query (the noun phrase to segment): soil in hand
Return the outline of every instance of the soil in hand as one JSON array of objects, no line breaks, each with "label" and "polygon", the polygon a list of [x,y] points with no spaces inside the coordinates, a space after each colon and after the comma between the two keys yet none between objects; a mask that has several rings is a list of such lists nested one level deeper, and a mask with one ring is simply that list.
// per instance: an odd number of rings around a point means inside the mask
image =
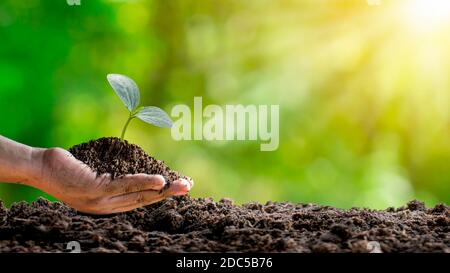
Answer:
[{"label": "soil in hand", "polygon": [[170,199],[125,213],[107,216],[95,216],[83,215],[62,204],[40,199],[30,204],[23,202],[14,204],[10,209],[5,209],[0,200],[0,252],[65,252],[67,242],[76,241],[80,243],[82,252],[368,252],[372,251],[391,252],[450,252],[450,207],[442,204],[428,209],[421,202],[413,201],[398,209],[390,208],[384,211],[354,208],[346,210],[311,204],[275,203],[269,202],[264,205],[257,203],[251,203],[239,206],[226,199],[216,202],[210,199],[196,199],[186,196]]},{"label": "soil in hand", "polygon": [[184,177],[169,168],[165,163],[150,156],[141,148],[137,145],[128,143],[127,141],[119,138],[110,137],[108,138],[102,138],[85,143],[77,145],[68,150],[74,155],[74,157],[88,165],[94,171],[99,175],[106,173],[110,173],[113,179],[128,174],[136,174],[140,173],[151,174],[158,174],[164,176],[168,184],[173,181],[179,178]]}]

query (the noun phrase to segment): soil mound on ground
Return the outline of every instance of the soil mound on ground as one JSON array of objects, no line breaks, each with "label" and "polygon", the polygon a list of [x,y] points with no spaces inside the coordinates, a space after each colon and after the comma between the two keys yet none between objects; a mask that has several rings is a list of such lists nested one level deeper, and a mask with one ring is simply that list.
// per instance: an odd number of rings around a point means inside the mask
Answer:
[{"label": "soil mound on ground", "polygon": [[187,196],[170,199],[125,213],[107,216],[92,216],[81,214],[63,204],[40,199],[30,204],[23,202],[14,204],[10,209],[6,209],[0,201],[0,252],[66,252],[66,244],[72,240],[80,243],[82,252],[368,252],[372,250],[386,252],[450,252],[450,206],[439,204],[433,208],[426,208],[422,202],[412,201],[405,206],[396,209],[390,208],[383,211],[353,208],[346,210],[311,204],[275,203],[269,202],[264,205],[257,203],[251,203],[240,206],[234,205],[231,200],[226,199],[216,202],[210,199],[195,199]]}]

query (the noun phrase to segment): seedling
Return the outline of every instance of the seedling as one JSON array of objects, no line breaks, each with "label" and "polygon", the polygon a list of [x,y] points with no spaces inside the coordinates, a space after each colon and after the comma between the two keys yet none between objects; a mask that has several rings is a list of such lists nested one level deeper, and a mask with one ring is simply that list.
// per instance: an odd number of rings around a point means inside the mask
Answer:
[{"label": "seedling", "polygon": [[107,77],[108,81],[118,96],[125,105],[129,111],[129,117],[124,126],[121,134],[121,138],[123,139],[128,126],[134,118],[138,118],[147,123],[152,124],[159,127],[168,128],[172,128],[173,122],[165,111],[157,107],[153,106],[143,106],[139,107],[140,97],[140,92],[136,83],[130,78],[126,76],[117,74],[109,74]]}]

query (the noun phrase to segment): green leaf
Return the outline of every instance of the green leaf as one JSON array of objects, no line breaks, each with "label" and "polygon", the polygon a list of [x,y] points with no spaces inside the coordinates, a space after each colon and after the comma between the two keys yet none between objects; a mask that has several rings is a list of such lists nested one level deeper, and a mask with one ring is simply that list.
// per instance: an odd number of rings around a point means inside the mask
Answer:
[{"label": "green leaf", "polygon": [[145,122],[152,124],[159,127],[170,128],[172,127],[173,123],[171,119],[165,111],[157,107],[151,106],[146,106],[141,109],[136,115],[136,117],[144,121]]},{"label": "green leaf", "polygon": [[107,78],[111,86],[130,112],[131,112],[138,107],[140,99],[140,93],[138,87],[134,81],[130,78],[126,76],[118,74],[107,74]]}]

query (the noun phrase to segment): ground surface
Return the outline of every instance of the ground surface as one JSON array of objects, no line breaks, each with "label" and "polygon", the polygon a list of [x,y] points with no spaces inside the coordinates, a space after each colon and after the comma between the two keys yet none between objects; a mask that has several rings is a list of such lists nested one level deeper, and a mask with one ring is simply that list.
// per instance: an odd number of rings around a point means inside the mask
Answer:
[{"label": "ground surface", "polygon": [[[189,197],[177,197],[126,213],[107,216],[92,216],[81,214],[60,203],[54,203],[41,199],[31,204],[23,203],[14,204],[10,209],[6,209],[0,201],[0,252],[64,252],[69,241],[79,241],[82,251],[97,252],[197,252],[201,251],[214,252],[365,252],[372,250],[386,252],[450,252],[450,206],[439,205],[431,209],[425,208],[422,202],[412,201],[402,208],[377,211],[362,209],[342,210],[330,207],[309,204],[271,203],[264,205],[252,203],[237,207],[229,200],[214,201],[209,199],[193,199]],[[115,178],[126,174],[145,173],[163,175],[169,183],[182,176],[168,167],[163,162],[148,155],[138,146],[116,138],[102,138],[72,147],[69,151],[78,159],[85,163],[98,174],[109,173]]]},{"label": "ground surface", "polygon": [[218,252],[228,251],[237,252],[367,252],[373,245],[367,243],[374,240],[379,243],[382,252],[450,252],[450,207],[442,204],[428,210],[421,202],[413,201],[401,208],[378,211],[362,209],[342,210],[330,207],[307,204],[275,203],[270,202],[265,205],[253,203],[235,207],[229,199],[215,202],[209,199],[195,199],[188,197],[178,197],[126,213],[108,216],[91,216],[80,214],[62,204],[40,199],[31,204],[17,203],[7,210],[0,202],[0,252],[64,252],[68,241],[80,241],[82,251],[97,252],[178,252],[182,251],[191,252],[205,251]]}]

